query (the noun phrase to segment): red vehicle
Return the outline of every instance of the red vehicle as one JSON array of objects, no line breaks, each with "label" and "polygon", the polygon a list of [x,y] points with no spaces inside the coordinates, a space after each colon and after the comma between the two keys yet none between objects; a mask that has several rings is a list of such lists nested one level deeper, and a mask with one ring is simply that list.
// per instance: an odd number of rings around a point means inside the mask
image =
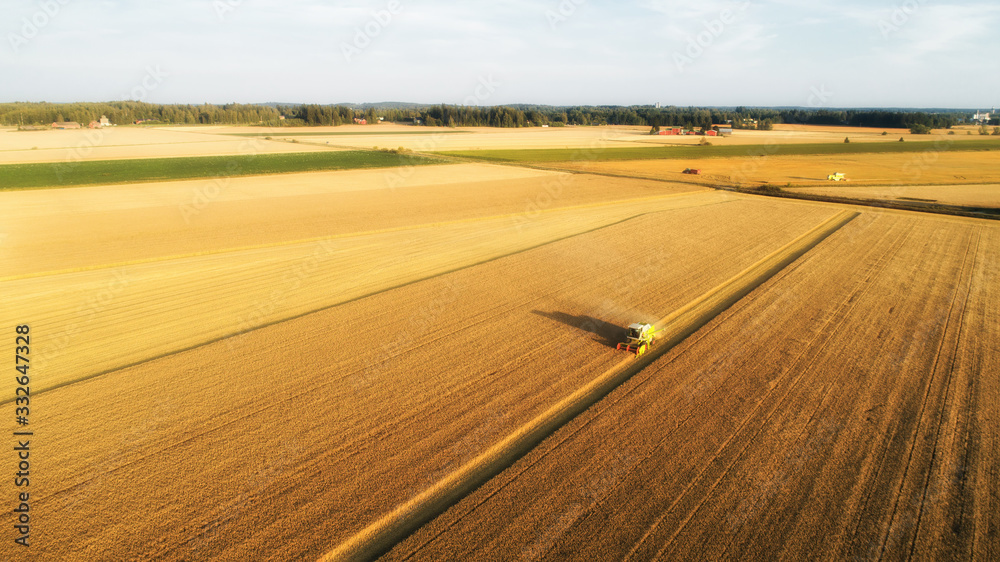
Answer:
[{"label": "red vehicle", "polygon": [[701,173],[701,170],[699,169],[686,168],[683,172],[683,173],[688,174],[693,174],[697,175]]}]

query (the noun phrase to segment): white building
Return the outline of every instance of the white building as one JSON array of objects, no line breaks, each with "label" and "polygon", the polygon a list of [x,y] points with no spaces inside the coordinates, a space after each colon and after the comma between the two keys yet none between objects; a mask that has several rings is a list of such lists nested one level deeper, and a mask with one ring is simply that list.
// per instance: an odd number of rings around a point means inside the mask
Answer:
[{"label": "white building", "polygon": [[972,120],[978,122],[988,122],[990,119],[990,113],[977,112],[977,113],[973,115]]}]

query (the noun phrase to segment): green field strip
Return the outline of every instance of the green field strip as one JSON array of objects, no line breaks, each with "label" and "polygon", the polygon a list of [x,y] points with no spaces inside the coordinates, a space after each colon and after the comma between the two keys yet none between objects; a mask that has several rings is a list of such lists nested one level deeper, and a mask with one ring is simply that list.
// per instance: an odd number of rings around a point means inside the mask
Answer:
[{"label": "green field strip", "polygon": [[890,153],[991,151],[1000,149],[1000,139],[960,141],[929,141],[775,144],[745,145],[680,146],[593,148],[516,149],[484,150],[440,151],[435,153],[442,155],[500,162],[529,163],[580,161],[613,161],[663,159],[729,158],[740,157]]},{"label": "green field strip", "polygon": [[15,164],[0,165],[0,191],[22,189],[52,188],[213,178],[281,174],[286,173],[393,167],[419,165],[439,164],[442,160],[423,157],[418,155],[366,150],[343,151],[182,157]]}]

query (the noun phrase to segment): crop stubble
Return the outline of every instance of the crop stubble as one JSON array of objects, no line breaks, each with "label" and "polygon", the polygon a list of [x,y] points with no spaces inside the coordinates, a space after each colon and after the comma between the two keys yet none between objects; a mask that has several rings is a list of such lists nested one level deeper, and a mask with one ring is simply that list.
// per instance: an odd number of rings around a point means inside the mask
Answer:
[{"label": "crop stubble", "polygon": [[[675,160],[589,161],[552,163],[550,167],[554,168],[679,181],[705,181],[728,185],[753,186],[763,182],[782,187],[789,183],[792,188],[811,186],[808,190],[839,195],[865,191],[869,186],[882,186],[886,189],[922,184],[955,185],[996,184],[1000,176],[1000,152],[961,151],[958,144],[953,151],[945,144],[939,149],[931,147],[923,151],[893,154],[783,155],[780,145],[774,145],[770,151],[755,147],[744,156],[732,157],[711,157],[711,148],[706,149],[706,157]],[[846,183],[830,182],[826,176],[835,172],[843,172],[850,181]],[[702,176],[683,175],[682,171],[688,167],[701,169]],[[949,189],[943,188],[939,192],[942,202],[948,202]],[[1000,199],[994,197],[991,202],[1000,206]]]},{"label": "crop stubble", "polygon": [[[162,558],[318,555],[426,487],[584,383],[590,375],[621,359],[610,344],[621,334],[605,324],[588,331],[588,316],[619,326],[642,314],[654,317],[683,304],[836,212],[827,208],[776,202],[734,200],[726,204],[659,212],[513,256],[353,302],[41,394],[51,412],[35,429],[49,436],[39,454],[52,460],[35,506],[60,522],[39,527],[41,554],[73,558],[116,557],[131,551]],[[104,529],[91,529],[92,521],[108,509],[147,516],[110,521]],[[621,277],[639,263],[651,269],[640,288]],[[663,239],[660,246],[645,247],[632,243],[637,236],[653,231]]]},{"label": "crop stubble", "polygon": [[0,253],[0,277],[20,276],[187,254],[210,252],[367,231],[518,213],[528,220],[544,210],[703,189],[686,185],[609,179],[585,174],[568,174],[490,165],[463,164],[412,168],[289,174],[274,176],[88,187],[67,189],[18,191],[0,194],[0,221],[7,235]]},{"label": "crop stubble", "polygon": [[[718,204],[731,198],[724,193],[701,193],[554,210],[522,223],[509,215],[333,237],[132,264],[8,280],[3,283],[9,305],[0,315],[0,322],[17,323],[15,315],[30,311],[34,329],[59,336],[52,342],[37,346],[36,362],[53,374],[35,390],[42,390],[285,319],[600,228],[655,210]],[[0,385],[12,395],[13,380]]]},{"label": "crop stubble", "polygon": [[996,314],[999,269],[990,258],[1000,243],[1000,229],[977,223],[866,213],[551,437],[535,451],[398,547],[389,558],[412,554],[418,559],[450,556],[617,559],[745,557],[776,558],[997,558],[997,381],[1000,327]]}]

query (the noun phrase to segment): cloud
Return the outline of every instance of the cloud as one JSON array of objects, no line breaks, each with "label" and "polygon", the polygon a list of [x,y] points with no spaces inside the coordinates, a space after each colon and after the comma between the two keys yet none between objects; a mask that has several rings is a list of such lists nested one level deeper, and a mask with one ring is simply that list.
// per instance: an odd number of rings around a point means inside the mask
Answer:
[{"label": "cloud", "polygon": [[[470,4],[437,0],[398,0],[402,8],[352,63],[346,64],[341,50],[390,0],[348,0],[334,3],[311,0],[178,0],[170,3],[76,0],[17,54],[8,49],[5,60],[4,95],[12,99],[103,100],[142,76],[146,65],[162,64],[172,74],[154,101],[297,101],[321,103],[394,99],[432,102],[463,99],[480,75],[492,74],[503,83],[488,103],[628,103],[639,101],[690,104],[799,104],[811,87],[825,81],[838,92],[836,103],[863,105],[896,97],[889,105],[933,105],[994,103],[948,79],[959,73],[976,74],[982,92],[1000,90],[1000,78],[981,70],[989,67],[989,55],[1000,52],[1000,6],[978,0],[945,5],[922,0],[917,10],[885,37],[880,28],[905,1],[871,3],[860,0],[701,0],[644,0],[633,4],[597,0],[486,0]],[[672,53],[683,52],[692,38],[715,28],[725,9],[734,17],[686,71],[684,81],[670,75]],[[22,15],[13,9],[4,29],[16,33]],[[217,1],[233,8],[220,18],[213,7]],[[28,17],[38,4],[20,4]],[[562,19],[552,26],[548,13],[559,13]],[[719,86],[719,75],[739,88]],[[59,79],[46,78],[52,69],[59,69]]]},{"label": "cloud", "polygon": [[992,5],[945,6],[919,4],[916,9],[886,11],[878,22],[884,45],[877,51],[880,57],[894,64],[910,66],[924,66],[931,59],[940,60],[945,58],[948,63],[961,65],[969,63],[976,67],[983,63],[982,53],[997,52],[1000,41],[995,35],[1000,17],[1000,7]]}]

